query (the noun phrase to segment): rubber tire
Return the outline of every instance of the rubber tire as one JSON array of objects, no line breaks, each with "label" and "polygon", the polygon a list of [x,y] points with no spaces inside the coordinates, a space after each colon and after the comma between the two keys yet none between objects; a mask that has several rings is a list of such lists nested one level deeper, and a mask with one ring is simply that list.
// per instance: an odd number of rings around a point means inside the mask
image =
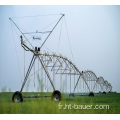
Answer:
[{"label": "rubber tire", "polygon": [[92,92],[90,92],[89,95],[89,97],[94,97],[94,93]]},{"label": "rubber tire", "polygon": [[[52,99],[54,101],[61,101],[62,97],[61,92],[57,90],[55,90],[52,94],[51,100]],[[57,99],[54,98],[57,96]]]},{"label": "rubber tire", "polygon": [[106,94],[106,92],[103,92],[103,94]]},{"label": "rubber tire", "polygon": [[74,93],[70,93],[69,96],[70,97],[75,97]]},{"label": "rubber tire", "polygon": [[[17,91],[13,94],[12,99],[12,101],[15,102],[20,103],[18,102],[23,102],[23,98],[22,93],[21,93],[18,91]],[[16,102],[15,97],[17,97],[17,101]]]}]

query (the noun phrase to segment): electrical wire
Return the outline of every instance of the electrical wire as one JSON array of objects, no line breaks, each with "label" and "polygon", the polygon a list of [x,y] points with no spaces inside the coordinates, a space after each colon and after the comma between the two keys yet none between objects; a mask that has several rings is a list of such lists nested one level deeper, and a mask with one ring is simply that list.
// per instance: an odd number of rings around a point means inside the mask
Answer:
[{"label": "electrical wire", "polygon": [[72,58],[74,62],[75,63],[73,55],[71,46],[69,36],[67,26],[65,16],[64,18],[65,24],[67,35],[68,40],[71,53],[72,57]]},{"label": "electrical wire", "polygon": [[16,17],[10,17],[13,18],[25,18],[30,17],[34,17],[47,16],[58,15],[62,15],[60,14],[48,14],[44,15],[40,15],[32,16],[28,16]]},{"label": "electrical wire", "polygon": [[62,29],[63,23],[63,19],[62,21],[60,31],[59,40],[58,45],[57,52],[58,54],[59,47],[61,36]]},{"label": "electrical wire", "polygon": [[14,43],[16,54],[17,60],[19,71],[21,82],[22,84],[22,79],[20,67],[18,56],[17,51],[16,44],[14,36],[12,24],[11,23],[11,28],[14,41]]}]

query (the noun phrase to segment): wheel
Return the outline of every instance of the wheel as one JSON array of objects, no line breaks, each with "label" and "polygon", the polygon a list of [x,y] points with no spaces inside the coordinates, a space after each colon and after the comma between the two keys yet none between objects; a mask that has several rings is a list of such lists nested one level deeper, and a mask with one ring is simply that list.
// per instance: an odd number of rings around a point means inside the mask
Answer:
[{"label": "wheel", "polygon": [[94,93],[92,92],[90,92],[89,95],[89,97],[94,97]]},{"label": "wheel", "polygon": [[103,93],[104,94],[106,94],[105,90]]},{"label": "wheel", "polygon": [[60,101],[62,97],[61,96],[61,92],[57,90],[55,90],[52,94],[52,100],[55,101]]},{"label": "wheel", "polygon": [[70,93],[69,96],[70,97],[75,97],[74,93]]},{"label": "wheel", "polygon": [[17,91],[13,94],[12,99],[12,101],[17,103],[22,102],[23,102],[23,98],[22,93],[21,93],[18,91]]}]

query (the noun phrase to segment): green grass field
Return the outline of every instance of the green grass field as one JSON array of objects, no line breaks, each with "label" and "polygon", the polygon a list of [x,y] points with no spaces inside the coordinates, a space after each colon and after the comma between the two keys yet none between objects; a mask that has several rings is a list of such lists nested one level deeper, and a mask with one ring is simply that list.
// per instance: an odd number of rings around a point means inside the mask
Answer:
[{"label": "green grass field", "polygon": [[[0,95],[0,114],[120,114],[120,94],[118,93],[97,94],[95,94],[95,97],[81,96],[73,97],[69,97],[65,95],[63,95],[63,97],[62,101],[56,102],[52,101],[50,97],[34,98],[24,98],[24,99],[23,103],[13,103],[12,100],[12,92],[1,92]],[[109,108],[105,108],[107,107],[104,105],[109,105]],[[97,107],[98,108],[94,109],[96,105]],[[24,94],[28,94],[28,93],[22,93]],[[68,106],[65,108],[66,104]],[[30,93],[29,94],[33,94],[34,93]],[[82,106],[84,107],[81,107]]]}]

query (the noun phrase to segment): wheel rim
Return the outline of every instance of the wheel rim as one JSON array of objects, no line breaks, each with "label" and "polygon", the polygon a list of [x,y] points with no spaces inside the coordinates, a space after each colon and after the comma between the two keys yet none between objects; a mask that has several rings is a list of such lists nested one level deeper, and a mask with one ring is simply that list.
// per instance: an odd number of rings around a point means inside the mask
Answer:
[{"label": "wheel rim", "polygon": [[60,95],[59,94],[55,94],[54,97],[54,101],[60,101]]},{"label": "wheel rim", "polygon": [[94,96],[94,93],[91,92],[89,95],[90,96]]},{"label": "wheel rim", "polygon": [[18,102],[17,103],[21,101],[19,94],[18,96],[17,94],[14,98],[14,102]]}]

